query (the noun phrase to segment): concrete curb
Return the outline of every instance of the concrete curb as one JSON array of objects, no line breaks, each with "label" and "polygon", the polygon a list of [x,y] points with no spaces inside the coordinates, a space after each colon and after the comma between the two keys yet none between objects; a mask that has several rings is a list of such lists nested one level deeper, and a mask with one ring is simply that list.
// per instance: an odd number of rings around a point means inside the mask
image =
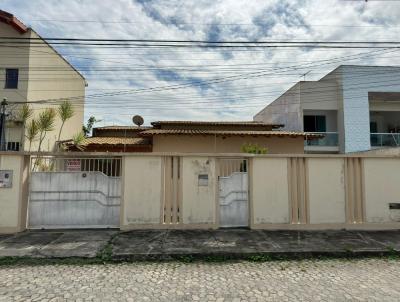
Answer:
[{"label": "concrete curb", "polygon": [[71,262],[84,260],[91,263],[145,261],[165,261],[174,260],[189,261],[198,260],[213,261],[236,260],[262,261],[286,259],[350,258],[393,256],[400,257],[400,231],[371,231],[367,232],[349,231],[275,231],[245,230],[143,230],[123,232],[104,230],[48,231],[32,231],[0,238],[0,262],[15,261],[61,261]]}]

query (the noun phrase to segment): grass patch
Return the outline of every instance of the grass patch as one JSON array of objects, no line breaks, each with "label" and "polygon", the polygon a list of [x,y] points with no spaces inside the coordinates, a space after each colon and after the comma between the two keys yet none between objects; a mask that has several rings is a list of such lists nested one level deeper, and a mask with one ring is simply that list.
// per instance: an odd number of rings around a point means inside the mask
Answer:
[{"label": "grass patch", "polygon": [[41,258],[19,257],[2,257],[0,260],[0,266],[32,266],[55,265],[77,265],[75,266],[91,265],[104,264],[99,258],[79,258],[75,257],[69,258]]},{"label": "grass patch", "polygon": [[[42,258],[20,257],[0,257],[0,266],[26,266],[49,265],[74,265],[78,266],[89,265],[99,265],[112,264],[129,263],[133,264],[138,263],[142,264],[147,263],[164,263],[168,262],[189,263],[229,263],[241,261],[256,262],[255,263],[276,261],[279,262],[294,262],[307,260],[318,261],[327,261],[331,260],[346,261],[355,261],[365,259],[376,259],[400,261],[400,252],[389,246],[386,252],[380,253],[365,253],[359,254],[347,250],[339,254],[323,254],[321,255],[309,253],[291,254],[226,254],[204,255],[177,255],[164,258],[155,258],[143,257],[145,258],[117,259],[113,258],[113,247],[111,239],[98,254],[93,258],[79,258],[75,257],[67,258]],[[284,270],[288,268],[282,264],[281,269]]]}]

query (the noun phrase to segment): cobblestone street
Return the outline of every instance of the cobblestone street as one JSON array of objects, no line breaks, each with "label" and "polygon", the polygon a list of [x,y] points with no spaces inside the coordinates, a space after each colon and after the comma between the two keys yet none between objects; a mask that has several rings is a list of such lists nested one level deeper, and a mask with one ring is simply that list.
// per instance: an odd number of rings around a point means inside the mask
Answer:
[{"label": "cobblestone street", "polygon": [[400,264],[397,260],[364,259],[365,260],[286,261],[258,263],[254,262],[220,263],[181,263],[177,262],[161,263],[143,263],[75,266],[71,265],[15,266],[0,266],[0,301],[205,301],[400,301]]}]

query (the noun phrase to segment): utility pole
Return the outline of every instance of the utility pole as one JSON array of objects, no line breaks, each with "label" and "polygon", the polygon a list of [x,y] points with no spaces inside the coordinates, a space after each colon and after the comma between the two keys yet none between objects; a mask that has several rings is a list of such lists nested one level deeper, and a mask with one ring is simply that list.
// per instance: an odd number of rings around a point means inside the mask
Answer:
[{"label": "utility pole", "polygon": [[7,151],[6,136],[6,106],[8,105],[7,98],[4,98],[2,102],[1,102],[0,121],[0,151]]}]

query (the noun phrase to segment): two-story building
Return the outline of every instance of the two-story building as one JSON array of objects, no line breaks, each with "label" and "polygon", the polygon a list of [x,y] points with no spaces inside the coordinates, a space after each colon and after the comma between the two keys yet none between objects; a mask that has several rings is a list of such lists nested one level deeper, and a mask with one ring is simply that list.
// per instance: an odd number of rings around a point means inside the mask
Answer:
[{"label": "two-story building", "polygon": [[364,151],[377,148],[400,146],[400,67],[384,66],[365,66],[341,65],[318,81],[300,81],[254,116],[254,120],[269,123],[285,124],[285,130],[296,131],[303,131],[307,133],[322,133],[325,137],[318,140],[305,140],[305,151],[310,153],[317,152],[344,153]]},{"label": "two-story building", "polygon": [[[27,150],[27,145],[24,127],[18,113],[22,104],[29,103],[34,113],[31,118],[37,118],[41,111],[50,107],[56,108],[62,100],[70,100],[74,107],[74,116],[64,126],[61,139],[65,140],[70,138],[82,129],[86,81],[84,77],[51,46],[32,29],[28,27],[11,14],[0,10],[0,37],[1,41],[0,50],[0,101],[6,98],[9,103],[7,110],[6,139],[8,150],[18,151],[23,149]],[[42,150],[53,150],[62,121],[57,118],[54,130],[48,133],[42,145]],[[32,150],[37,149],[37,141],[33,143]]]}]

